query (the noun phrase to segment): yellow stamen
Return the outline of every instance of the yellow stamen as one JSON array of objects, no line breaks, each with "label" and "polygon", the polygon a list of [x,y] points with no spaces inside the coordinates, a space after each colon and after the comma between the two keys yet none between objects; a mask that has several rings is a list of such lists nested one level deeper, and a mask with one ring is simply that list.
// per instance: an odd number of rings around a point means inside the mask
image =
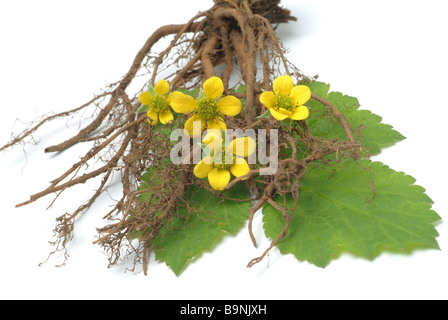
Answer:
[{"label": "yellow stamen", "polygon": [[216,117],[218,110],[218,104],[216,100],[217,99],[204,98],[198,101],[198,107],[196,111],[196,112],[204,121],[208,121],[213,119]]},{"label": "yellow stamen", "polygon": [[294,109],[294,100],[290,97],[289,96],[280,94],[280,95],[275,96],[275,107],[278,111],[279,110],[283,109],[292,113],[292,112]]},{"label": "yellow stamen", "polygon": [[159,112],[165,111],[169,109],[169,104],[167,100],[164,96],[155,95],[151,102],[150,103],[150,109],[151,107],[154,111]]}]

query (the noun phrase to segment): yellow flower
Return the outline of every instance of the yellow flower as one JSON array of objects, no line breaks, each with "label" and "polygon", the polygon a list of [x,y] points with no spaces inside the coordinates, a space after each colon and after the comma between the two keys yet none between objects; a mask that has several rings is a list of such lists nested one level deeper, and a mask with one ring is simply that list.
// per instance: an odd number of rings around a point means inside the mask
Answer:
[{"label": "yellow flower", "polygon": [[169,83],[165,80],[160,80],[154,87],[153,93],[149,92],[150,91],[142,92],[138,97],[142,105],[150,107],[147,113],[149,123],[156,124],[159,120],[163,124],[168,123],[174,119],[170,106],[170,100],[174,93],[168,95],[170,91]]},{"label": "yellow flower", "polygon": [[[236,177],[245,176],[250,170],[248,163],[244,158],[254,154],[256,147],[256,143],[252,138],[246,137],[234,139],[227,145],[223,144],[222,139],[216,135],[211,137],[207,135],[203,142],[206,143],[213,144],[212,152],[207,156],[205,157],[195,166],[194,171],[195,176],[201,179],[208,177],[208,180],[211,186],[214,190],[221,191],[229,184],[231,178],[231,174]],[[221,144],[221,148],[217,147]]]},{"label": "yellow flower", "polygon": [[309,117],[309,109],[304,105],[311,97],[311,91],[308,86],[300,85],[294,86],[293,80],[290,76],[286,75],[285,76],[281,76],[275,79],[273,85],[273,92],[271,91],[263,92],[260,96],[260,102],[266,106],[270,111],[271,115],[276,119],[281,121],[287,118],[295,120],[303,120]]},{"label": "yellow flower", "polygon": [[193,130],[194,122],[198,121],[201,128],[194,133],[201,134],[203,130],[207,128],[209,129],[226,130],[226,125],[224,121],[224,116],[235,116],[240,113],[242,106],[241,100],[233,96],[228,96],[222,97],[224,90],[224,86],[222,80],[218,77],[211,77],[204,82],[203,89],[205,96],[197,99],[179,92],[170,99],[171,106],[176,113],[193,113],[191,117],[185,123],[185,130],[193,137]]}]

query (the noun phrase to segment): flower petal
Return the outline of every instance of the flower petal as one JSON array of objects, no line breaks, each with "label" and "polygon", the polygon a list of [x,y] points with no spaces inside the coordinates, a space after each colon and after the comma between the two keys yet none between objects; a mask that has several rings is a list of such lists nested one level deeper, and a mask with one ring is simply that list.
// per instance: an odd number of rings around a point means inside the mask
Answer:
[{"label": "flower petal", "polygon": [[165,124],[172,121],[174,118],[172,112],[169,110],[164,110],[166,111],[161,111],[159,114],[159,119],[162,124]]},{"label": "flower petal", "polygon": [[239,156],[243,157],[247,157],[251,155],[255,152],[256,148],[256,144],[255,140],[249,137],[240,137],[242,138],[237,138],[231,141],[229,145],[230,150],[236,155]]},{"label": "flower petal", "polygon": [[207,123],[207,128],[210,129],[215,129],[221,132],[221,128],[223,130],[227,130],[227,126],[226,126],[225,122],[218,118],[217,119],[211,120],[210,119]]},{"label": "flower petal", "polygon": [[290,96],[294,101],[296,106],[300,106],[305,104],[311,97],[311,91],[309,87],[303,85],[299,85],[294,87],[291,91]]},{"label": "flower petal", "polygon": [[146,91],[141,93],[138,98],[142,105],[149,105],[150,101],[151,103],[152,98],[150,93]]},{"label": "flower petal", "polygon": [[293,112],[283,108],[278,108],[277,112],[278,110],[278,112],[288,116],[289,118],[293,113]]},{"label": "flower petal", "polygon": [[207,144],[212,151],[214,152],[219,149],[223,147],[222,146],[223,141],[221,132],[215,129],[207,129],[207,133],[202,141],[202,143]]},{"label": "flower petal", "polygon": [[208,175],[213,168],[213,164],[212,157],[208,156],[203,159],[195,166],[194,170],[194,174],[197,178],[202,179],[208,176]]},{"label": "flower petal", "polygon": [[[236,177],[239,177],[247,174],[250,170],[250,168],[246,160],[242,159],[244,161],[241,163],[233,164],[230,168],[231,173]],[[243,180],[246,180],[248,178],[243,178]]]},{"label": "flower petal", "polygon": [[237,115],[241,112],[242,106],[242,105],[241,101],[237,98],[233,96],[229,95],[224,97],[219,100],[218,104],[218,108],[221,113],[228,116],[232,116],[232,117]]},{"label": "flower petal", "polygon": [[192,137],[199,135],[200,135],[205,127],[205,122],[201,120],[199,116],[195,114],[187,120],[185,124],[184,129],[189,136]]},{"label": "flower petal", "polygon": [[147,120],[151,122],[149,123],[156,124],[158,121],[158,111],[157,113],[154,109],[150,108],[147,113],[147,116],[153,121]]},{"label": "flower petal", "polygon": [[296,120],[303,120],[309,117],[309,111],[307,107],[305,106],[299,106],[294,109],[293,113],[290,117],[291,119]]},{"label": "flower petal", "polygon": [[170,89],[169,83],[165,80],[161,80],[154,86],[154,90],[157,95],[161,96],[165,95],[169,93]]},{"label": "flower petal", "polygon": [[272,108],[270,109],[269,109],[272,116],[276,119],[280,121],[284,120],[284,119],[288,118],[288,115],[281,113],[278,111],[274,109],[276,108]]},{"label": "flower petal", "polygon": [[225,189],[225,188],[228,184],[230,180],[230,173],[229,171],[224,169],[214,168],[213,170],[209,172],[208,177],[209,182],[213,189],[216,190],[221,191]]},{"label": "flower petal", "polygon": [[270,109],[275,106],[275,97],[274,92],[270,91],[266,91],[261,94],[259,100],[260,98],[260,102],[266,106],[266,108]]},{"label": "flower petal", "polygon": [[279,77],[274,80],[273,84],[273,88],[275,95],[279,95],[281,94],[285,95],[289,95],[294,86],[294,83],[292,78],[288,75],[284,75]]},{"label": "flower petal", "polygon": [[221,141],[222,139],[222,135],[220,131],[215,129],[207,129],[206,134],[202,141],[204,144],[208,144],[213,143],[217,141]]},{"label": "flower petal", "polygon": [[216,99],[220,98],[223,94],[224,90],[224,86],[222,80],[218,77],[214,76],[206,80],[203,85],[203,89],[205,94],[207,98],[212,99]]},{"label": "flower petal", "polygon": [[176,91],[169,95],[169,102],[171,106],[176,113],[188,113],[194,111],[197,107],[197,102],[192,96],[186,95],[178,91]]}]

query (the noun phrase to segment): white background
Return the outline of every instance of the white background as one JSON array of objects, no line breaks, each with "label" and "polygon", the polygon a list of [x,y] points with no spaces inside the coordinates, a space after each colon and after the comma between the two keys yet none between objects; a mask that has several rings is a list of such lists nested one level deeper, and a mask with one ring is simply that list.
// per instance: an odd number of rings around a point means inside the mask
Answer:
[{"label": "white background", "polygon": [[[48,186],[48,182],[63,172],[87,150],[85,146],[77,146],[59,155],[44,154],[44,148],[70,136],[79,128],[72,124],[66,128],[64,121],[53,123],[37,133],[41,143],[36,146],[19,147],[0,154],[0,298],[5,299],[368,299],[446,299],[448,283],[448,230],[445,222],[437,227],[441,250],[416,251],[410,255],[383,254],[373,262],[344,255],[323,269],[298,261],[292,256],[282,256],[274,249],[268,258],[250,270],[245,267],[250,259],[260,255],[269,243],[264,237],[259,215],[255,225],[259,249],[252,247],[246,228],[188,267],[178,278],[166,266],[152,260],[147,278],[141,273],[124,272],[129,262],[108,269],[106,257],[98,246],[92,244],[98,228],[106,223],[102,218],[112,203],[113,193],[101,197],[77,223],[74,240],[69,247],[70,258],[64,267],[56,268],[62,257],[54,256],[43,267],[37,267],[52,249],[49,245],[56,217],[74,210],[85,201],[97,184],[86,184],[61,196],[51,209],[45,210],[54,198],[50,196],[26,207],[15,209],[15,205]],[[376,158],[394,169],[412,175],[434,201],[433,209],[446,221],[448,215],[446,131],[447,123],[448,53],[447,42],[448,20],[446,16],[448,5],[444,0],[411,1],[283,0],[283,5],[291,10],[299,21],[278,27],[278,34],[290,50],[288,58],[307,75],[319,75],[321,80],[332,84],[332,89],[358,97],[363,107],[379,115],[408,139],[384,151]],[[29,121],[43,114],[68,110],[86,102],[107,83],[114,82],[126,73],[136,53],[156,28],[168,24],[185,22],[198,12],[212,7],[212,0],[188,1],[99,1],[41,1],[0,1],[0,144],[7,143],[10,133],[24,127],[15,120]]]}]

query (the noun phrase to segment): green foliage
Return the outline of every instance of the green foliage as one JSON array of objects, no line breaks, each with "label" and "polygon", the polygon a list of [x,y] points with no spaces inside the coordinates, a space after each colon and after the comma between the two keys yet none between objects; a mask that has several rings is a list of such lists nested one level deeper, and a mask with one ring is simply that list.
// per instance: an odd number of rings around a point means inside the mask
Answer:
[{"label": "green foliage", "polygon": [[246,91],[246,87],[245,85],[241,85],[234,91],[237,93],[244,93]]},{"label": "green foliage", "polygon": [[136,112],[137,114],[147,112],[149,111],[149,105],[142,105]]},{"label": "green foliage", "polygon": [[[417,248],[439,248],[435,238],[437,234],[434,225],[440,218],[431,208],[432,203],[422,187],[416,186],[413,178],[402,173],[397,172],[378,162],[361,161],[359,165],[350,159],[338,165],[331,174],[327,168],[317,167],[311,170],[304,178],[300,192],[300,198],[287,234],[277,245],[283,254],[292,253],[299,261],[307,261],[321,267],[327,266],[331,260],[337,257],[343,252],[349,252],[357,256],[372,259],[383,251],[394,251],[409,252]],[[263,211],[264,226],[266,235],[274,239],[284,227],[284,221],[280,212],[267,204]],[[292,207],[295,201],[287,195],[286,201],[287,207]]]},{"label": "green foliage", "polygon": [[182,92],[184,94],[189,95],[193,97],[197,97],[199,92],[203,89],[196,88],[191,90],[183,89],[182,88],[177,90],[178,91]]},{"label": "green foliage", "polygon": [[[205,252],[211,251],[226,236],[236,234],[244,225],[248,217],[248,213],[250,201],[244,201],[242,202],[214,197],[207,189],[191,186],[185,198],[185,203],[178,207],[178,211],[173,219],[164,229],[156,240],[155,252],[157,260],[163,261],[178,275],[182,272],[189,263],[199,257]],[[247,189],[237,186],[224,195],[229,198],[244,200],[249,198]]]},{"label": "green foliage", "polygon": [[[403,140],[403,136],[389,125],[382,123],[380,117],[367,110],[362,110],[357,99],[338,92],[330,92],[330,85],[320,82],[312,81],[307,83],[313,93],[327,100],[339,110],[355,131],[355,137],[362,145],[364,159],[357,162],[350,160],[317,163],[307,173],[301,181],[299,201],[286,235],[277,245],[283,254],[292,253],[299,261],[307,261],[317,266],[324,267],[341,254],[348,252],[359,257],[374,259],[383,251],[410,252],[419,248],[438,248],[435,225],[441,218],[431,209],[432,203],[422,187],[416,186],[413,177],[395,171],[381,163],[368,160],[370,156],[379,154],[381,150]],[[225,193],[226,199],[213,196],[208,189],[187,185],[186,195],[176,207],[174,215],[163,228],[153,243],[156,259],[164,262],[178,275],[193,261],[206,252],[210,251],[227,236],[236,234],[247,221],[251,202],[246,200],[250,197],[247,190],[241,182]],[[330,140],[346,140],[346,133],[325,105],[311,98],[306,104],[310,111],[310,115],[306,122],[313,136]],[[274,240],[284,228],[285,222],[280,212],[269,204],[263,207],[263,221],[266,236]],[[294,207],[295,201],[287,194],[284,198],[277,196],[278,206]],[[148,182],[157,183],[157,171],[149,168],[141,186]],[[157,130],[167,137],[173,128],[169,126],[158,126]],[[201,92],[197,89],[183,92],[195,97]],[[150,194],[144,193],[140,195],[140,201],[148,201]],[[240,86],[235,92],[243,93],[246,87]]]},{"label": "green foliage", "polygon": [[[358,133],[355,137],[362,143],[369,156],[375,155],[379,154],[381,150],[394,144],[404,139],[400,133],[392,129],[392,126],[381,123],[382,118],[367,110],[360,109],[360,103],[356,98],[337,92],[330,92],[330,85],[322,82],[314,81],[304,84],[310,87],[313,93],[327,100],[332,103]],[[311,132],[314,136],[331,139],[346,139],[346,134],[343,128],[338,124],[337,119],[330,117],[326,106],[315,100],[312,99],[305,104],[310,110],[310,117],[306,120]]]}]

